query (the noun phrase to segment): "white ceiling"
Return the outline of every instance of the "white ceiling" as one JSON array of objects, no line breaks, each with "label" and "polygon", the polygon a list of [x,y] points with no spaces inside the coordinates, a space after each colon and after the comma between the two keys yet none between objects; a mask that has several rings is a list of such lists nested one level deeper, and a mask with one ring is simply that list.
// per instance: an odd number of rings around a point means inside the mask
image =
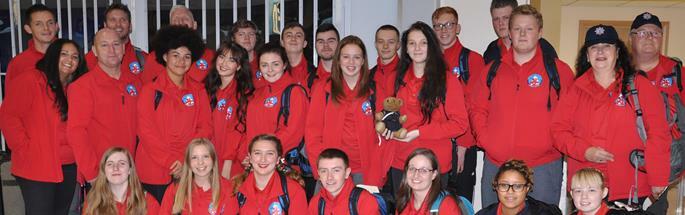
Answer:
[{"label": "white ceiling", "polygon": [[603,7],[645,7],[668,8],[685,8],[685,0],[562,0],[562,6],[580,6]]}]

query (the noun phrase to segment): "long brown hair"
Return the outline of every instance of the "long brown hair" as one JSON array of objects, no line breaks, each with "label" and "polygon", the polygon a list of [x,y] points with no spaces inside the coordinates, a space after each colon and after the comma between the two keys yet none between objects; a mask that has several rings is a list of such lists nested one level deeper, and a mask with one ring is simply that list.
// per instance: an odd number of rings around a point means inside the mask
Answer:
[{"label": "long brown hair", "polygon": [[[412,190],[409,186],[407,180],[408,180],[406,176],[408,171],[409,163],[414,157],[420,156],[424,156],[430,161],[433,171],[438,171],[440,170],[438,161],[436,156],[432,150],[424,148],[418,148],[412,152],[406,160],[404,165],[404,169],[400,186],[398,192],[396,193],[397,201],[397,211],[400,212],[404,210],[408,205],[412,194]],[[428,205],[432,205],[435,200],[441,191],[441,178],[439,174],[438,176],[433,179],[427,195],[423,201]]]},{"label": "long brown hair", "polygon": [[372,81],[374,77],[369,77],[369,70],[367,56],[367,52],[365,46],[363,42],[358,36],[351,35],[342,39],[339,44],[335,51],[332,64],[331,73],[331,91],[332,99],[335,103],[339,103],[339,99],[345,96],[343,86],[344,88],[343,80],[344,82],[343,72],[340,64],[341,52],[342,48],[348,45],[355,45],[359,47],[362,51],[363,55],[363,61],[362,67],[360,71],[359,78],[359,90],[356,96],[358,98],[365,97],[371,93],[371,85],[370,81]]},{"label": "long brown hair", "polygon": [[[269,134],[262,134],[254,137],[251,141],[248,147],[248,152],[251,153],[254,146],[256,142],[261,141],[265,141],[273,143],[279,156],[277,160],[280,160],[283,150],[281,142],[277,137]],[[251,165],[241,174],[234,176],[231,180],[233,187],[233,194],[238,193],[240,187],[244,182],[249,174],[252,170]],[[298,172],[289,168],[280,168],[276,167],[275,171],[296,181],[302,186],[304,186],[304,181],[301,176]]]},{"label": "long brown hair", "polygon": [[215,211],[217,208],[221,190],[218,166],[217,154],[211,141],[205,138],[196,138],[191,141],[186,150],[181,176],[177,186],[177,191],[174,197],[174,203],[172,209],[172,214],[180,214],[183,210],[187,202],[189,212],[192,212],[192,191],[194,180],[194,174],[190,166],[192,151],[195,147],[204,146],[208,151],[212,160],[212,168],[209,177],[212,193],[212,200],[210,205]]},{"label": "long brown hair", "polygon": [[128,195],[126,203],[126,214],[146,214],[147,210],[146,199],[139,179],[137,175],[135,166],[131,155],[127,149],[119,147],[112,147],[105,152],[99,164],[99,172],[91,190],[87,196],[87,206],[84,210],[84,214],[92,215],[109,214],[118,214],[115,200],[105,173],[105,166],[109,157],[116,153],[121,153],[125,154],[129,163],[128,191]]}]

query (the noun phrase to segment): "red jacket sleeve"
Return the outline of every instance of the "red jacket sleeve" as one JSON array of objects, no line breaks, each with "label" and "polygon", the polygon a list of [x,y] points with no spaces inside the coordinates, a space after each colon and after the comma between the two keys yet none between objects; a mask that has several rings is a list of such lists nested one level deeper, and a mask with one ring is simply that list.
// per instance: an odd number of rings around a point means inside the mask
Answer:
[{"label": "red jacket sleeve", "polygon": [[647,79],[640,76],[635,79],[638,90],[638,96],[639,102],[643,111],[643,118],[647,135],[647,139],[645,153],[645,163],[648,174],[647,176],[650,186],[667,186],[670,172],[670,149],[671,140],[670,131],[664,117],[665,115],[665,109],[661,95],[657,89],[649,83]]},{"label": "red jacket sleeve", "polygon": [[294,183],[288,183],[289,188],[288,193],[289,191],[290,205],[288,210],[288,214],[296,214],[309,215],[308,206],[306,195],[304,190],[297,182],[291,181]]},{"label": "red jacket sleeve", "polygon": [[297,147],[300,142],[304,136],[304,132],[306,117],[308,106],[308,100],[306,96],[304,91],[296,87],[292,89],[290,100],[290,114],[288,120],[288,124],[286,127],[283,123],[283,118],[281,118],[281,122],[278,129],[276,130],[275,135],[282,141],[284,150],[287,151],[295,147]]},{"label": "red jacket sleeve", "polygon": [[173,207],[176,191],[177,193],[177,186],[173,183],[169,186],[168,186],[164,194],[161,205],[160,205],[158,214],[163,215],[172,214]]},{"label": "red jacket sleeve", "polygon": [[375,197],[370,193],[369,192],[363,191],[361,194],[359,199],[357,203],[358,214],[380,215],[380,212],[378,207],[378,203]]},{"label": "red jacket sleeve", "polygon": [[446,99],[445,104],[438,107],[434,111],[445,113],[448,120],[440,122],[434,122],[418,127],[420,135],[416,140],[436,140],[452,138],[462,135],[467,129],[469,125],[469,121],[465,107],[464,92],[460,83],[455,78],[447,78],[446,83]]},{"label": "red jacket sleeve", "polygon": [[38,90],[35,85],[31,83],[31,78],[35,76],[25,75],[20,75],[13,80],[15,84],[6,87],[7,92],[6,97],[0,106],[0,127],[7,141],[9,147],[14,150],[18,150],[27,145],[30,139],[25,125],[22,119],[28,114],[32,114],[29,112],[33,103],[33,98],[38,95]]},{"label": "red jacket sleeve", "polygon": [[317,165],[318,156],[323,149],[323,133],[326,103],[325,86],[326,86],[325,82],[321,82],[312,89],[310,108],[318,111],[311,111],[307,112],[305,132],[305,143],[306,145],[305,150],[309,160],[315,178],[318,178]]},{"label": "red jacket sleeve", "polygon": [[487,86],[486,81],[487,74],[489,69],[492,65],[492,63],[482,68],[484,69],[470,78],[468,87],[469,95],[469,103],[468,105],[470,109],[469,114],[471,122],[471,128],[476,139],[476,144],[478,145],[482,143],[481,139],[483,135],[482,133],[485,129],[489,112],[488,113],[489,105],[489,96],[490,90]]},{"label": "red jacket sleeve", "polygon": [[582,162],[586,161],[585,156],[585,152],[591,145],[588,141],[575,135],[574,132],[574,113],[577,108],[578,100],[579,97],[578,92],[574,87],[570,87],[567,93],[563,94],[554,112],[550,126],[551,135],[553,138],[553,143],[555,148],[564,154],[572,158]]},{"label": "red jacket sleeve", "polygon": [[212,137],[213,129],[211,119],[211,109],[209,105],[209,99],[206,93],[205,94],[202,90],[198,90],[198,94],[200,98],[199,105],[199,116],[197,128],[196,138],[208,138],[208,139]]},{"label": "red jacket sleeve", "polygon": [[147,193],[145,195],[147,207],[147,214],[150,215],[155,215],[159,214],[160,209],[160,205],[158,202],[151,194]]},{"label": "red jacket sleeve", "polygon": [[82,83],[76,82],[68,88],[68,103],[69,107],[68,114],[69,118],[67,121],[67,137],[68,141],[71,146],[79,168],[78,168],[88,181],[95,179],[98,173],[98,163],[100,159],[97,156],[92,146],[90,146],[87,129],[91,122],[94,112],[94,95],[89,92],[94,89],[89,89],[88,83],[80,82]]},{"label": "red jacket sleeve", "polygon": [[165,167],[170,167],[176,159],[173,155],[175,153],[168,153],[169,149],[167,143],[169,142],[162,134],[159,127],[156,124],[154,118],[155,118],[154,101],[155,88],[149,85],[142,90],[137,104],[138,126],[138,134],[140,141],[143,145],[138,147],[144,147],[149,154],[149,157],[158,164]]}]

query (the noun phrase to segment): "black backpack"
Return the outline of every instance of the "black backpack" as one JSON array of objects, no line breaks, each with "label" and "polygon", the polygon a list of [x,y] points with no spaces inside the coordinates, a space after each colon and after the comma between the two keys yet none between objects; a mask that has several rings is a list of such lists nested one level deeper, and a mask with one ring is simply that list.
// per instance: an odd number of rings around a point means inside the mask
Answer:
[{"label": "black backpack", "polygon": [[[493,61],[497,59],[501,59],[501,51],[498,45],[498,43],[499,39],[492,41],[488,46],[484,54],[483,55],[484,61],[486,65]],[[546,39],[542,38],[539,41],[539,43],[543,53],[549,55],[553,56],[554,58],[558,58],[556,51],[552,45],[546,40]]]},{"label": "black backpack", "polygon": [[[280,204],[283,209],[284,214],[287,214],[289,209],[290,203],[289,195],[288,191],[287,182],[287,177],[278,171],[277,173],[280,179],[282,192],[285,194],[278,196],[278,199]],[[242,208],[245,203],[246,203],[247,199],[243,193],[237,191],[236,195],[239,206],[239,208]]]},{"label": "black backpack", "polygon": [[467,84],[470,77],[469,67],[468,65],[470,50],[464,47],[461,51],[459,57],[459,64],[458,68],[452,68],[452,72],[456,74],[457,72],[459,75],[459,79],[463,81],[464,84]]},{"label": "black backpack", "polygon": [[[359,215],[358,208],[358,204],[360,196],[362,192],[366,191],[365,189],[358,187],[354,187],[350,195],[349,200],[349,204],[348,206],[350,215]],[[385,201],[383,197],[378,194],[371,193],[375,198],[378,205],[379,211],[381,215],[385,215],[388,214],[387,206]],[[318,204],[318,215],[324,215],[325,209],[325,200],[320,196]],[[319,191],[322,192],[324,191]]]},{"label": "black backpack", "polygon": [[[285,158],[289,164],[299,166],[302,171],[302,175],[305,177],[313,177],[312,170],[311,165],[310,165],[305,152],[304,137],[300,142],[297,147],[288,150],[285,154]],[[305,94],[308,99],[307,91],[302,85],[298,84],[291,84],[286,87],[282,93],[281,98],[281,103],[278,114],[277,119],[277,124],[280,124],[281,118],[283,118],[283,122],[287,127],[290,113],[290,98],[293,88],[297,87],[301,89]]]}]

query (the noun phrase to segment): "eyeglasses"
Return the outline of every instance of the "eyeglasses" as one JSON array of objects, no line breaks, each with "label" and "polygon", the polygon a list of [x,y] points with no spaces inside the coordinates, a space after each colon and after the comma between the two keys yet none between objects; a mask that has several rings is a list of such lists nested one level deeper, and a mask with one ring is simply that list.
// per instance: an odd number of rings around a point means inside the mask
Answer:
[{"label": "eyeglasses", "polygon": [[431,169],[423,168],[418,169],[413,167],[409,167],[407,170],[407,174],[411,173],[414,174],[418,173],[421,176],[426,176],[433,171],[435,170]]},{"label": "eyeglasses", "polygon": [[513,189],[514,192],[519,192],[523,191],[524,188],[528,187],[528,184],[509,184],[499,183],[494,185],[497,190],[501,192],[507,192],[511,189]]},{"label": "eyeglasses", "polygon": [[434,30],[438,31],[441,30],[446,29],[450,30],[454,28],[457,24],[458,23],[452,22],[447,22],[449,23],[435,24],[433,26]]},{"label": "eyeglasses", "polygon": [[662,32],[654,31],[648,31],[644,30],[642,31],[635,31],[631,32],[631,35],[635,35],[639,38],[642,39],[651,37],[652,38],[660,38],[664,35],[663,34]]}]

